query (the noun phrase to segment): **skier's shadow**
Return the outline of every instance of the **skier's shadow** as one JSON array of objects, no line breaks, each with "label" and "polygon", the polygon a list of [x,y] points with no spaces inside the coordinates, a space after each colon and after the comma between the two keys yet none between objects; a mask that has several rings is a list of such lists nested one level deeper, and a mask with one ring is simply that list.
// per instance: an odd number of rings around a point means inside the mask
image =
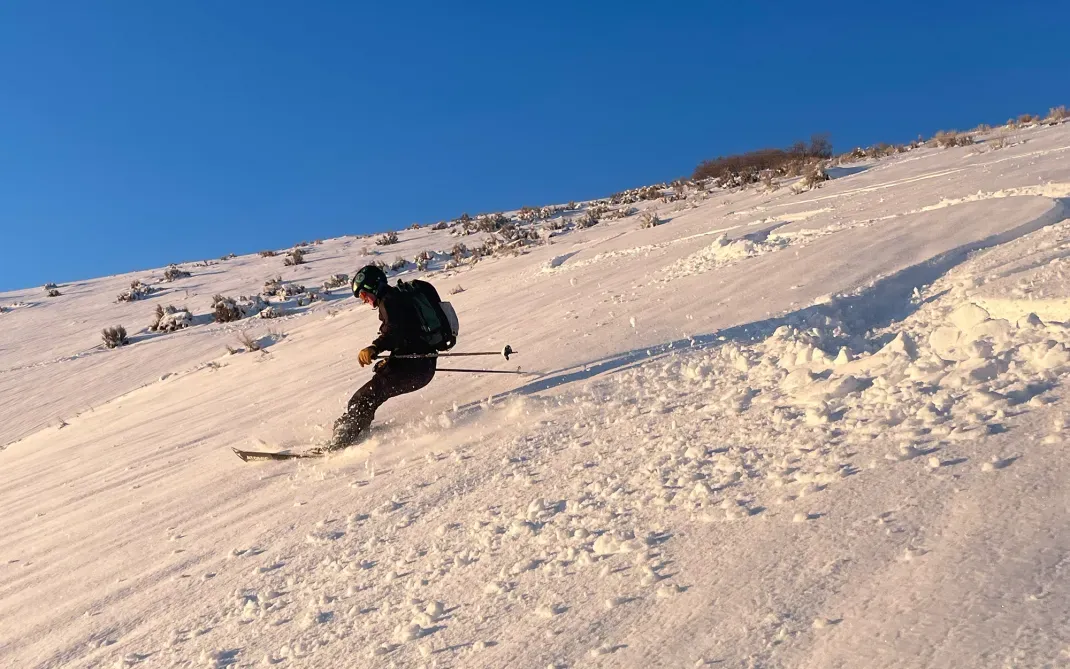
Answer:
[{"label": "skier's shadow", "polygon": [[[788,322],[789,315],[738,326],[707,334],[690,337],[605,357],[591,362],[564,368],[547,373],[538,379],[515,389],[491,396],[491,402],[513,396],[534,394],[610,372],[618,372],[676,352],[693,352],[731,341],[757,341],[766,337],[781,325]],[[484,405],[487,400],[477,400],[458,407],[457,414],[464,415]],[[817,306],[791,313],[794,318],[805,317],[808,312],[817,313]]]}]

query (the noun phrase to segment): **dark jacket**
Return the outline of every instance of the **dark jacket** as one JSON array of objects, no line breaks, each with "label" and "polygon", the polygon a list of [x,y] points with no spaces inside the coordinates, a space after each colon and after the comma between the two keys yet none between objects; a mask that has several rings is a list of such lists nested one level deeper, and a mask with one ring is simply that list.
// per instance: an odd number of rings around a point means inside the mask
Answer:
[{"label": "dark jacket", "polygon": [[[379,351],[391,351],[395,354],[433,353],[435,349],[423,341],[419,316],[415,306],[403,293],[393,286],[388,286],[378,304],[379,317],[381,324],[378,337],[371,344]],[[427,295],[433,305],[440,301],[437,291],[431,284],[415,279],[412,284]]]}]

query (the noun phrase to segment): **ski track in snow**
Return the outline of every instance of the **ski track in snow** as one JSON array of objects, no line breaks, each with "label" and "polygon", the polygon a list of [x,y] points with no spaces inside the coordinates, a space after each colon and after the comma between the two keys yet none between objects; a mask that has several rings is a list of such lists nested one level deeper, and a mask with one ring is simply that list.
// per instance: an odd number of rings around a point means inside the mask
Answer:
[{"label": "ski track in snow", "polygon": [[[723,194],[648,233],[650,242],[576,259],[554,248],[431,276],[442,291],[463,283],[454,300],[475,349],[488,337],[511,339],[525,367],[550,370],[530,380],[438,379],[425,391],[387,404],[368,443],[324,460],[244,465],[226,448],[245,433],[291,448],[320,435],[355,386],[352,358],[375,319],[351,304],[321,305],[279,325],[289,330],[261,354],[222,355],[218,325],[179,332],[196,353],[173,349],[169,336],[90,356],[113,394],[59,426],[33,433],[1,452],[9,478],[0,510],[9,525],[0,574],[4,666],[165,667],[281,666],[592,667],[1063,666],[1070,643],[1070,532],[1065,525],[1070,407],[1062,397],[1070,363],[1069,173],[1058,146],[1018,155],[1048,169],[1046,184],[989,189],[968,182],[953,196],[910,189],[971,168],[947,168],[966,151],[932,151],[880,170],[891,182],[830,193],[822,201],[902,187],[914,200],[899,213],[830,221],[837,205],[760,221],[771,227],[736,238],[713,204],[724,197],[748,207],[753,193]],[[886,270],[865,284],[821,276],[853,247],[909,215],[921,222],[888,241],[887,257],[864,259]],[[721,301],[720,284],[682,281],[714,271],[742,282],[779,281],[774,294],[743,293],[714,330],[677,337]],[[972,235],[950,223],[938,247],[910,241],[960,204],[1008,217],[1001,226],[986,216]],[[550,324],[579,311],[611,351],[603,358],[581,337],[562,344]],[[116,361],[152,350],[163,380],[116,375]],[[752,264],[794,258],[783,278],[747,275]],[[1030,143],[1070,141],[1062,126],[1029,134]],[[251,260],[229,272],[254,285],[264,271]],[[688,303],[671,310],[660,293],[685,285]],[[54,366],[42,360],[21,367],[9,356],[7,377]],[[743,318],[750,303],[765,301],[773,312],[765,319]],[[591,347],[579,365],[568,348]],[[714,243],[696,250],[691,242],[715,235]],[[630,268],[649,283],[615,275]],[[1025,198],[1050,198],[1050,210]]]}]

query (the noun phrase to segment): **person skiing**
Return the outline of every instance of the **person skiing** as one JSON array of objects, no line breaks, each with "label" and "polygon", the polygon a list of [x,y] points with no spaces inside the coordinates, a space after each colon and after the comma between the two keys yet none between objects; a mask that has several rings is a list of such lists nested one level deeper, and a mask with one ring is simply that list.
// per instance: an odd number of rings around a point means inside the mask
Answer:
[{"label": "person skiing", "polygon": [[358,362],[363,367],[371,364],[382,351],[391,351],[391,356],[375,364],[373,377],[356,391],[348,403],[347,411],[335,421],[333,436],[325,450],[339,450],[355,444],[372,423],[376,410],[390,398],[415,391],[427,386],[436,374],[436,356],[412,358],[397,357],[414,354],[432,354],[452,347],[455,342],[456,318],[448,319],[436,289],[428,282],[417,280],[409,282],[398,281],[396,286],[390,286],[383,270],[375,265],[366,265],[354,275],[351,284],[353,295],[378,311],[381,324],[378,336],[358,353]]}]

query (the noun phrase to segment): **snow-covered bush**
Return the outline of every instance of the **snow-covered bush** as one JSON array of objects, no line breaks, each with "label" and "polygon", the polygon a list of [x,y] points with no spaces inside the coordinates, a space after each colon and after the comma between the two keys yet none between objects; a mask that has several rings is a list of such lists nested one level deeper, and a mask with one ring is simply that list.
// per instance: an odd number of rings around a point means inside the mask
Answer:
[{"label": "snow-covered bush", "polygon": [[578,228],[588,228],[600,223],[600,216],[605,212],[601,209],[591,207],[576,221]]},{"label": "snow-covered bush", "polygon": [[418,271],[425,271],[427,268],[430,261],[434,258],[434,254],[428,250],[424,250],[415,256],[413,261]]},{"label": "snow-covered bush", "polygon": [[449,228],[450,224],[446,221],[442,221],[435,224],[430,228],[433,230],[444,230]]},{"label": "snow-covered bush", "polygon": [[304,251],[299,248],[293,248],[284,259],[284,266],[294,266],[302,264],[305,262],[304,257]]},{"label": "snow-covered bush", "polygon": [[242,316],[241,311],[237,306],[236,301],[230,298],[218,294],[213,297],[212,307],[214,320],[217,322],[228,322],[240,320]]},{"label": "snow-covered bush", "polygon": [[343,287],[349,285],[349,276],[343,273],[331,275],[323,284],[323,290],[327,292],[335,288]]},{"label": "snow-covered bush", "polygon": [[605,218],[609,220],[619,220],[633,215],[638,213],[638,209],[630,206],[626,206],[611,210],[605,214]]},{"label": "snow-covered bush", "polygon": [[524,206],[518,211],[517,218],[521,221],[529,223],[533,222],[539,218],[540,208],[528,206]]},{"label": "snow-covered bush", "polygon": [[390,271],[396,272],[404,269],[408,263],[405,259],[398,255],[394,260],[389,266]]},{"label": "snow-covered bush", "polygon": [[376,245],[383,246],[399,243],[399,238],[397,233],[393,231],[390,231],[378,237],[375,242]]},{"label": "snow-covered bush", "polygon": [[495,213],[477,216],[474,222],[475,229],[481,232],[495,232],[499,230],[510,223],[509,218],[499,211]]},{"label": "snow-covered bush", "polygon": [[279,299],[287,299],[295,295],[298,295],[306,291],[305,287],[300,284],[283,282],[278,275],[264,283],[261,294],[268,297],[275,297]]},{"label": "snow-covered bush", "polygon": [[172,282],[178,279],[191,277],[191,273],[180,269],[174,264],[170,264],[164,273],[164,280],[168,282]]},{"label": "snow-covered bush", "polygon": [[314,289],[309,289],[297,297],[296,303],[298,307],[303,307],[317,301],[321,301],[324,299],[323,295]]},{"label": "snow-covered bush", "polygon": [[237,255],[233,253],[230,253],[220,257],[220,261],[227,261],[231,259],[233,259],[237,257]]},{"label": "snow-covered bush", "polygon": [[464,243],[456,243],[449,252],[452,258],[459,263],[469,255],[469,249]]},{"label": "snow-covered bush", "polygon": [[799,193],[819,187],[821,183],[830,179],[828,175],[820,165],[813,165],[803,176],[803,178],[791,187],[794,192]]},{"label": "snow-covered bush", "polygon": [[461,285],[457,285],[449,291],[449,294],[453,295],[458,294],[465,291],[465,290]]},{"label": "snow-covered bush", "polygon": [[649,210],[644,212],[639,216],[640,228],[651,228],[660,225],[664,222],[660,219],[655,210]]},{"label": "snow-covered bush", "polygon": [[257,254],[261,257],[272,257],[276,256],[276,252],[273,250],[262,250]]},{"label": "snow-covered bush", "polygon": [[117,302],[130,302],[143,299],[155,292],[155,288],[151,286],[144,284],[139,280],[136,280],[131,283],[130,288],[120,293],[117,297]]},{"label": "snow-covered bush", "polygon": [[408,229],[413,230],[417,230],[421,228],[421,224],[417,222],[412,224],[408,227]]},{"label": "snow-covered bush", "polygon": [[53,290],[58,288],[57,284],[51,282],[44,284],[44,289],[46,292],[50,290]]},{"label": "snow-covered bush", "polygon": [[114,327],[104,328],[102,331],[102,336],[104,343],[107,348],[115,348],[129,344],[126,329],[121,325]]},{"label": "snow-covered bush", "polygon": [[53,287],[54,288],[46,288],[46,297],[52,298],[60,296],[61,294],[58,289]]},{"label": "snow-covered bush", "polygon": [[157,304],[153,321],[149,327],[149,331],[171,332],[188,327],[192,322],[192,315],[186,308],[178,309],[170,305],[166,307]]}]

